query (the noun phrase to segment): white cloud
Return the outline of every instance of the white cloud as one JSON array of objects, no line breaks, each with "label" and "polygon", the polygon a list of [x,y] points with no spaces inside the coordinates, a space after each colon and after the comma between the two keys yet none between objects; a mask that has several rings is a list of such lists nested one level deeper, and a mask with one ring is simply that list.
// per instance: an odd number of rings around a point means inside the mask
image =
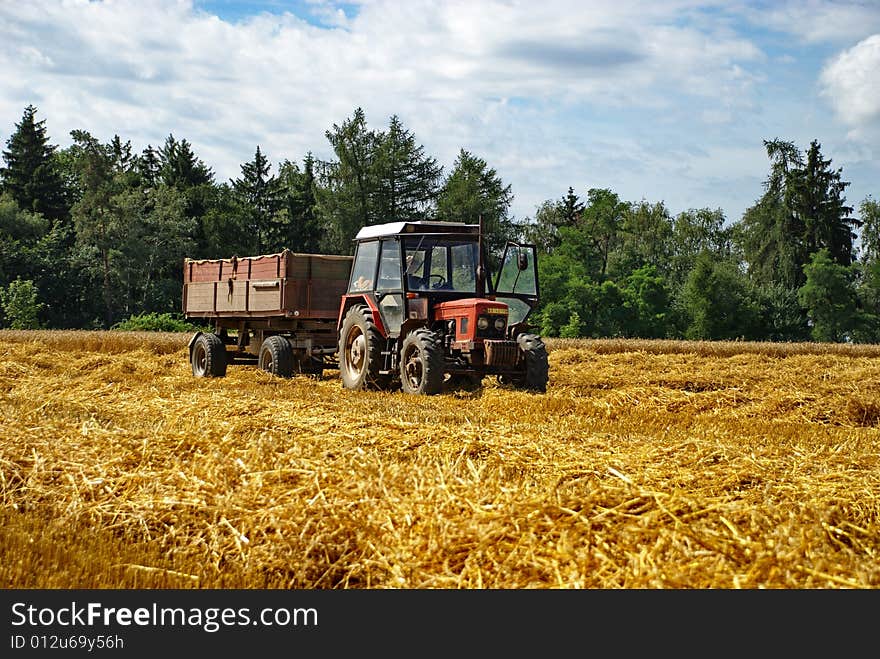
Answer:
[{"label": "white cloud", "polygon": [[840,53],[827,64],[821,74],[822,95],[827,98],[841,119],[850,126],[858,130],[880,122],[880,34],[876,34],[861,41],[851,48]]},{"label": "white cloud", "polygon": [[[332,156],[324,132],[362,106],[371,128],[382,129],[395,113],[447,170],[462,147],[485,159],[514,190],[516,216],[532,214],[536,201],[563,196],[569,185],[584,190],[597,182],[619,190],[667,190],[669,186],[696,186],[697,168],[680,167],[690,183],[659,174],[648,162],[667,168],[693,146],[709,139],[718,153],[739,140],[760,102],[766,58],[750,36],[732,29],[743,10],[720,0],[635,1],[519,0],[374,0],[343,12],[338,2],[314,3],[321,26],[289,13],[264,13],[227,22],[183,0],[39,0],[0,2],[0,131],[9,133],[28,103],[35,103],[55,142],[66,146],[70,129],[82,128],[107,141],[116,133],[138,148],[160,145],[169,133],[188,140],[221,181],[239,175],[239,165],[251,158],[258,144],[274,164],[286,158],[300,160],[309,151],[323,158]],[[635,156],[624,158],[603,144],[633,144]],[[755,135],[756,149],[767,135]]]},{"label": "white cloud", "polygon": [[777,0],[773,2],[748,4],[741,10],[754,24],[795,35],[811,44],[826,43],[845,43],[864,38],[880,29],[880,14],[876,0]]}]

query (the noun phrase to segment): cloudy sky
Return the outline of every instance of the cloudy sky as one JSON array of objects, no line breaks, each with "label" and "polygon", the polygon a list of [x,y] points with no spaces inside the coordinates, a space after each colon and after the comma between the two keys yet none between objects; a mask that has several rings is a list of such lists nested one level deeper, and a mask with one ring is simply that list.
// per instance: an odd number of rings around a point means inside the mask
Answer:
[{"label": "cloudy sky", "polygon": [[394,114],[448,173],[461,148],[485,159],[513,189],[515,218],[532,217],[540,201],[561,198],[570,186],[583,197],[589,188],[610,188],[626,200],[664,201],[672,214],[691,208],[721,208],[731,222],[760,196],[769,165],[761,140],[777,138],[793,141],[804,150],[814,138],[850,183],[846,199],[855,206],[867,196],[880,197],[880,0],[848,1],[805,0],[765,2],[666,0],[640,2],[633,0],[371,0],[343,3],[320,0],[237,2],[226,0],[0,0],[0,140],[4,145],[27,104],[35,104],[54,145],[69,146],[71,129],[83,129],[108,142],[116,133],[138,150],[160,145],[169,134],[188,140],[219,181],[235,178],[258,145],[275,166],[284,159],[299,161],[310,151],[318,158],[332,157],[325,131],[363,107],[370,128],[383,129]]}]

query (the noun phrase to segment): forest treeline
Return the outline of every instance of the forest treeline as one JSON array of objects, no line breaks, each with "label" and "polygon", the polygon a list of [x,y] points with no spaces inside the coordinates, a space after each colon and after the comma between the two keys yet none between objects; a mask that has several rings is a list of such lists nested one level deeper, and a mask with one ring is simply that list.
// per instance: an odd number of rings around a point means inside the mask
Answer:
[{"label": "forest treeline", "polygon": [[538,244],[541,305],[531,321],[544,336],[880,342],[880,204],[869,196],[855,207],[847,205],[842,168],[834,168],[816,139],[804,148],[779,138],[764,140],[769,165],[762,189],[741,218],[726,218],[720,208],[694,208],[673,215],[662,201],[621,199],[612,189],[589,187],[580,196],[573,186],[538,205],[533,217],[512,217],[513,189],[481,156],[461,148],[448,173],[395,115],[379,130],[369,127],[362,108],[325,131],[333,156],[323,161],[310,152],[300,159],[271,164],[259,145],[237,178],[220,182],[186,139],[169,134],[163,143],[136,152],[119,134],[105,144],[85,130],[72,130],[70,147],[55,147],[35,106],[28,105],[6,141],[0,168],[0,326],[15,328],[108,328],[144,315],[180,316],[183,258],[212,258],[273,253],[287,248],[294,252],[350,254],[357,229],[370,224],[413,219],[478,222],[481,217],[488,231],[487,246],[496,257],[508,239]]}]

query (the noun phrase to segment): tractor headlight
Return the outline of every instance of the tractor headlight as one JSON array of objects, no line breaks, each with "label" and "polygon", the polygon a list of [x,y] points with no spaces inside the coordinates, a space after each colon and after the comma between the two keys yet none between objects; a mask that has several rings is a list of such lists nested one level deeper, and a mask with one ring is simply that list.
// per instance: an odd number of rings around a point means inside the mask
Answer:
[{"label": "tractor headlight", "polygon": [[477,326],[479,330],[486,330],[489,326],[489,319],[485,316],[479,316],[477,320]]},{"label": "tractor headlight", "polygon": [[495,329],[500,332],[504,330],[505,326],[505,318],[501,317],[499,317],[495,319],[494,324]]}]

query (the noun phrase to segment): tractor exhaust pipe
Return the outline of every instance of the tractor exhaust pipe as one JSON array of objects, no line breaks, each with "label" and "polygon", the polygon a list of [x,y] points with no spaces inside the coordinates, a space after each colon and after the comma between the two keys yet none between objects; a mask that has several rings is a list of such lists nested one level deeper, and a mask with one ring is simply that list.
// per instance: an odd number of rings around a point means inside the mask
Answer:
[{"label": "tractor exhaust pipe", "polygon": [[483,243],[484,227],[483,217],[481,213],[479,216],[478,255],[478,262],[476,276],[476,293],[478,297],[483,298],[486,294],[486,266],[484,254],[484,241]]}]

